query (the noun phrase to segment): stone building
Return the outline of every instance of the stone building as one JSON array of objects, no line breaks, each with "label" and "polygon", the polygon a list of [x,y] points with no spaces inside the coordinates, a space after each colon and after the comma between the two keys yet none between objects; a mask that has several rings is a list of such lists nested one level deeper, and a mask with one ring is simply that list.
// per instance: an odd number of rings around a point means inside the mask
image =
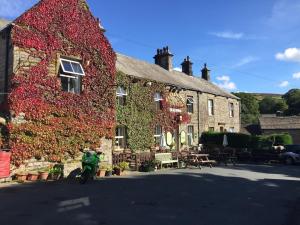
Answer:
[{"label": "stone building", "polygon": [[300,144],[300,116],[290,116],[288,117],[278,116],[276,114],[272,115],[264,115],[259,118],[259,123],[261,131],[262,134],[267,135],[276,134],[287,133],[291,135],[293,140],[294,145],[295,144]]},{"label": "stone building", "polygon": [[[187,147],[196,146],[199,144],[199,138],[203,132],[207,131],[224,132],[240,132],[240,102],[239,98],[223,90],[211,82],[210,77],[210,71],[205,64],[201,72],[201,77],[193,75],[192,63],[189,57],[185,58],[182,64],[182,72],[175,71],[172,64],[173,58],[173,54],[169,51],[168,47],[162,49],[158,49],[157,53],[154,57],[155,64],[151,64],[137,59],[120,54],[117,54],[117,70],[121,71],[125,74],[143,80],[143,79],[150,80],[164,84],[166,89],[171,92],[175,91],[181,100],[185,105],[185,109],[190,117],[189,123],[180,123],[178,128],[174,130],[173,134],[176,144],[176,149],[181,150]],[[158,133],[161,137],[165,138],[166,134]],[[186,139],[184,142],[180,139]],[[169,110],[177,110],[172,108]]]},{"label": "stone building", "polygon": [[59,162],[76,158],[80,155],[80,151],[86,147],[101,148],[105,153],[107,162],[112,163],[112,144],[115,122],[115,66],[116,56],[109,42],[104,35],[104,31],[100,24],[98,19],[93,16],[85,0],[42,0],[11,23],[0,29],[0,98],[2,122],[9,127],[5,136],[0,139],[9,143],[0,142],[1,146],[8,144],[12,154],[12,164],[18,166],[29,161],[28,167],[33,164],[32,158],[52,162]]}]

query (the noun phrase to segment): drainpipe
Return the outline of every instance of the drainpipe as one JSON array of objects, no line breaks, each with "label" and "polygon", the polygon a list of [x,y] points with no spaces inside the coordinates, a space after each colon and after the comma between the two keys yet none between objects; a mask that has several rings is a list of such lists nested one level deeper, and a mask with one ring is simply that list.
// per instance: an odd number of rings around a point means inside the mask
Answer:
[{"label": "drainpipe", "polygon": [[5,99],[4,99],[6,102],[7,98],[8,89],[8,85],[9,73],[8,75],[9,69],[9,53],[10,49],[9,48],[10,39],[11,25],[10,28],[9,26],[5,32],[6,32],[6,48],[5,65],[5,78],[4,76],[5,82],[4,81],[5,86],[4,89],[5,95]]},{"label": "drainpipe", "polygon": [[198,110],[197,114],[198,126],[198,144],[200,144],[200,92],[197,92],[197,98]]}]

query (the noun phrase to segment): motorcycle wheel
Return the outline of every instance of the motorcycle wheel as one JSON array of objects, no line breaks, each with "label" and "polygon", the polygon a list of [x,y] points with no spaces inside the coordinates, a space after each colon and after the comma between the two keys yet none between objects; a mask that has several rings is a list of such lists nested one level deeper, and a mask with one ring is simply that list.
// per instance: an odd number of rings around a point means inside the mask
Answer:
[{"label": "motorcycle wheel", "polygon": [[86,170],[81,174],[80,181],[79,180],[80,184],[84,184],[88,181],[89,177],[89,171]]}]

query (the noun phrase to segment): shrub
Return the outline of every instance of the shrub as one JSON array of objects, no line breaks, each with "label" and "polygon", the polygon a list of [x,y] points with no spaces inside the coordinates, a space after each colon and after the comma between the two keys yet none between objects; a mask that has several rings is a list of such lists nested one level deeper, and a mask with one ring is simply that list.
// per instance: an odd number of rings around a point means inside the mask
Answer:
[{"label": "shrub", "polygon": [[222,146],[223,144],[223,139],[225,134],[226,134],[228,141],[228,147],[237,148],[244,148],[249,147],[249,146],[251,143],[251,136],[246,134],[236,133],[224,133],[208,132],[204,132],[201,137],[201,142],[204,144],[209,145],[213,145]]}]

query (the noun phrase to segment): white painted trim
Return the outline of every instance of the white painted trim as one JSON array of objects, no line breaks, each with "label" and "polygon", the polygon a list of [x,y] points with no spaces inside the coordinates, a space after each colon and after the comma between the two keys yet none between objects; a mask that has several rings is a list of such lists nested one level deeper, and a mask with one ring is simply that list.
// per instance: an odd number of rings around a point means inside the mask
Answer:
[{"label": "white painted trim", "polygon": [[[85,73],[83,68],[81,64],[81,63],[74,61],[62,58],[60,58],[60,64],[62,68],[64,73],[68,73],[81,76],[85,76]],[[64,61],[72,63],[78,64],[83,72],[83,74],[72,72],[65,70],[63,63],[62,62]],[[73,70],[74,72],[74,68],[73,68],[72,64],[70,64]]]}]

